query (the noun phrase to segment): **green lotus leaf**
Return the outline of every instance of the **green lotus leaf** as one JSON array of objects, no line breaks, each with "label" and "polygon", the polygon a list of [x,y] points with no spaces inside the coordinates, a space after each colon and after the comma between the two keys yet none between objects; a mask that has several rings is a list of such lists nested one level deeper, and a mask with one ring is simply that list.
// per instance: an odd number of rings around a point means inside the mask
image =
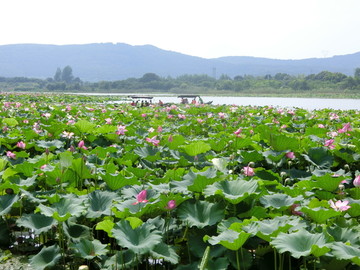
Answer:
[{"label": "green lotus leaf", "polygon": [[188,155],[192,156],[196,156],[200,154],[205,153],[211,150],[211,146],[208,144],[202,141],[198,141],[182,146],[182,147]]},{"label": "green lotus leaf", "polygon": [[74,126],[82,133],[93,133],[96,126],[97,125],[86,120],[80,120],[76,122]]},{"label": "green lotus leaf", "polygon": [[319,224],[323,224],[326,223],[327,220],[334,217],[340,216],[343,214],[339,211],[336,211],[332,209],[325,209],[320,207],[314,208],[312,208],[302,207],[301,210],[306,215],[315,222]]},{"label": "green lotus leaf", "polygon": [[69,151],[65,151],[67,152],[63,152],[59,154],[60,162],[61,169],[62,168],[67,168],[71,167],[73,159],[73,156],[71,152]]},{"label": "green lotus leaf", "polygon": [[49,141],[40,140],[36,142],[36,145],[41,148],[53,150],[54,149],[59,149],[63,147],[64,144],[65,143],[59,140],[57,140]]},{"label": "green lotus leaf", "polygon": [[228,249],[233,250],[237,250],[241,248],[244,244],[251,234],[243,231],[237,232],[230,229],[229,229],[222,232],[217,236],[208,237],[204,237],[204,240],[206,240],[212,245],[220,244],[227,248]]},{"label": "green lotus leaf", "polygon": [[166,244],[161,242],[157,245],[151,250],[150,251],[150,255],[155,259],[162,259],[173,264],[177,264],[178,263],[180,258],[176,251],[174,247],[167,245]]},{"label": "green lotus leaf", "polygon": [[267,219],[260,221],[254,221],[246,225],[242,228],[249,233],[256,235],[260,238],[266,241],[270,242],[272,237],[276,237],[281,232],[285,233],[289,231],[293,227],[297,228],[301,228],[303,226],[300,222],[298,217],[279,216],[272,219]]},{"label": "green lotus leaf", "polygon": [[310,148],[308,152],[308,154],[302,154],[303,157],[311,164],[320,169],[329,169],[332,165],[334,160],[327,149],[324,147],[319,147],[317,148]]},{"label": "green lotus leaf", "polygon": [[118,196],[113,192],[96,190],[89,194],[88,197],[89,202],[89,206],[87,209],[86,217],[91,218],[97,218],[101,216],[106,215],[108,216],[111,215],[111,208],[113,200]]},{"label": "green lotus leaf", "polygon": [[162,238],[161,232],[158,230],[156,230],[152,224],[144,223],[140,226],[134,229],[133,229],[128,221],[124,220],[120,220],[119,222],[115,224],[114,228],[112,229],[112,233],[114,237],[117,241],[120,246],[127,248],[138,254],[144,254],[154,249],[156,245],[157,245],[161,242]]},{"label": "green lotus leaf", "polygon": [[12,168],[10,167],[8,167],[2,174],[2,179],[6,180],[17,174],[18,174],[18,172]]},{"label": "green lotus leaf", "polygon": [[18,195],[9,195],[8,194],[0,196],[0,216],[2,216],[8,213],[11,209],[14,203],[18,201],[19,197]]},{"label": "green lotus leaf", "polygon": [[82,238],[80,241],[71,245],[72,248],[75,249],[75,253],[80,256],[80,257],[85,259],[89,259],[89,260],[99,256],[104,255],[107,253],[106,244],[102,244],[99,240],[96,239],[91,241],[87,239]]},{"label": "green lotus leaf", "polygon": [[324,254],[328,251],[327,249],[329,245],[326,240],[325,235],[321,233],[312,234],[305,230],[301,230],[289,234],[285,233],[281,233],[269,243],[276,248],[280,253],[290,252],[291,256],[297,258],[304,256],[308,256],[314,252],[320,254],[327,250]]},{"label": "green lotus leaf", "polygon": [[109,237],[113,237],[112,234],[112,230],[115,224],[113,221],[114,220],[107,219],[97,223],[97,224],[95,228],[97,230],[101,230],[105,231],[108,235]]},{"label": "green lotus leaf", "polygon": [[190,227],[194,226],[199,228],[203,228],[206,226],[210,226],[215,224],[224,218],[224,208],[221,204],[217,203],[212,203],[205,201],[199,201],[193,202],[187,201],[182,203],[180,207],[178,208],[177,212],[180,219],[188,223]]},{"label": "green lotus leaf", "polygon": [[215,158],[211,160],[212,163],[215,168],[223,173],[227,174],[228,170],[227,171],[228,160],[227,160],[223,158]]},{"label": "green lotus leaf", "polygon": [[82,239],[90,239],[90,228],[84,225],[78,224],[72,222],[66,221],[63,226],[65,234],[73,241],[75,240],[79,241]]},{"label": "green lotus leaf", "polygon": [[347,212],[351,217],[359,217],[360,215],[360,200],[354,200],[354,201],[350,203],[351,208],[348,209]]},{"label": "green lotus leaf", "polygon": [[115,268],[116,269],[121,269],[125,267],[125,269],[130,269],[133,267],[131,266],[136,266],[137,259],[135,253],[134,253],[130,250],[124,250],[120,251],[115,251],[115,255],[108,257],[104,260],[102,261],[104,269],[108,269],[111,270]]},{"label": "green lotus leaf", "polygon": [[134,153],[138,155],[142,158],[146,159],[149,161],[154,162],[162,158],[160,156],[161,153],[157,147],[149,146],[148,145],[143,147],[138,147],[134,149]]},{"label": "green lotus leaf", "polygon": [[244,150],[240,152],[241,156],[241,162],[245,164],[247,164],[251,162],[259,162],[263,160],[264,160],[264,156],[262,154],[255,150],[251,151],[244,151]]},{"label": "green lotus leaf", "polygon": [[169,135],[165,141],[166,142],[165,145],[167,146],[171,149],[177,149],[179,146],[184,145],[185,142],[185,138],[181,135],[175,135],[171,136],[171,141],[169,141]]},{"label": "green lotus leaf", "polygon": [[360,266],[360,250],[359,245],[355,246],[350,245],[340,242],[334,242],[332,246],[332,252],[334,256],[340,260],[350,260],[356,264]]},{"label": "green lotus leaf", "polygon": [[122,174],[121,173],[117,174],[111,174],[107,173],[103,175],[102,176],[103,180],[104,180],[108,187],[112,190],[117,190],[125,186],[130,186],[137,185],[138,183],[138,181],[136,177],[126,177]]},{"label": "green lotus leaf", "polygon": [[333,237],[336,242],[344,242],[344,243],[349,241],[351,244],[356,245],[360,245],[360,235],[358,231],[354,229],[350,228],[345,228],[337,226],[332,226],[334,227],[327,227],[327,232]]},{"label": "green lotus leaf", "polygon": [[332,192],[338,189],[339,185],[345,178],[346,177],[333,177],[332,175],[328,174],[321,176],[317,176],[313,175],[311,179],[314,181],[313,186],[314,187],[320,188],[326,191]]},{"label": "green lotus leaf", "polygon": [[16,224],[23,227],[28,228],[34,231],[35,234],[40,234],[43,232],[49,231],[51,228],[57,224],[56,220],[52,217],[49,217],[44,215],[40,213],[35,213],[37,214],[25,214],[21,216],[21,218],[16,220]]},{"label": "green lotus leaf", "polygon": [[57,220],[61,222],[62,222],[68,219],[73,216],[77,217],[81,215],[83,211],[85,211],[86,208],[83,203],[83,199],[77,198],[73,196],[68,196],[70,197],[62,197],[59,202],[54,203],[51,207],[46,206],[42,204],[41,203],[38,207],[43,214],[47,216],[53,217]]},{"label": "green lotus leaf", "polygon": [[55,266],[61,257],[61,255],[60,248],[56,245],[48,247],[43,247],[41,251],[30,259],[30,265],[34,268],[32,269],[43,270]]},{"label": "green lotus leaf", "polygon": [[206,187],[203,194],[207,197],[212,196],[217,194],[223,197],[228,201],[233,204],[237,204],[256,192],[258,185],[256,180],[252,180],[248,181],[240,179],[237,180],[216,182],[215,183]]},{"label": "green lotus leaf", "polygon": [[3,118],[2,121],[2,123],[8,126],[13,127],[17,126],[20,123],[14,118]]},{"label": "green lotus leaf", "polygon": [[303,196],[291,197],[286,194],[277,193],[269,195],[265,195],[260,198],[260,202],[267,208],[271,207],[284,210],[289,207],[298,202],[304,199]]},{"label": "green lotus leaf", "polygon": [[88,166],[87,167],[83,158],[77,158],[79,159],[74,159],[72,162],[72,167],[71,167],[80,179],[85,179],[92,178],[92,175]]},{"label": "green lotus leaf", "polygon": [[14,170],[25,175],[26,177],[30,177],[34,175],[34,171],[36,167],[36,164],[31,163],[26,161],[22,162],[24,163],[17,164],[14,168]]},{"label": "green lotus leaf", "polygon": [[291,149],[296,152],[299,148],[299,141],[292,137],[287,136],[285,135],[271,134],[270,137],[270,146],[276,151],[282,151],[286,150]]}]

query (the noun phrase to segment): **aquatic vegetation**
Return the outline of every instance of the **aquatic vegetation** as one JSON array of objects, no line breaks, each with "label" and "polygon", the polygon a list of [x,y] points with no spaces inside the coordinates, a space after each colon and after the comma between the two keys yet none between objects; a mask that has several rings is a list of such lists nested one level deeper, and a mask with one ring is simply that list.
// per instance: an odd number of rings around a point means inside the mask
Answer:
[{"label": "aquatic vegetation", "polygon": [[125,103],[113,103],[107,98],[54,95],[3,94],[1,98],[0,165],[0,249],[31,255],[30,263],[36,269],[77,269],[81,265],[88,264],[93,269],[197,269],[299,269],[308,267],[315,269],[343,269],[360,266],[360,190],[359,186],[360,164],[360,111],[305,110],[298,108],[283,108],[248,106],[219,106],[194,104],[138,107]]}]

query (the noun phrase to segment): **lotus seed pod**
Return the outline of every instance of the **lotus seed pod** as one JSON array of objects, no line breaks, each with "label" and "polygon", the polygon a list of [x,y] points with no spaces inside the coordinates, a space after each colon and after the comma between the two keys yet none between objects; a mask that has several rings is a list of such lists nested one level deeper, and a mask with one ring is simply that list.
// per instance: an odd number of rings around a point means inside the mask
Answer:
[{"label": "lotus seed pod", "polygon": [[348,164],[346,164],[344,165],[344,169],[346,172],[350,171],[350,168]]},{"label": "lotus seed pod", "polygon": [[89,270],[89,267],[86,265],[83,265],[79,266],[78,270]]}]

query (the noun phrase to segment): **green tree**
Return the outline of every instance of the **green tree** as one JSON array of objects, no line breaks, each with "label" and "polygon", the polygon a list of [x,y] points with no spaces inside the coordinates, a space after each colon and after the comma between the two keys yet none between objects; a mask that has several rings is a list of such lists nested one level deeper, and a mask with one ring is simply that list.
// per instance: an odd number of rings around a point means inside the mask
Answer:
[{"label": "green tree", "polygon": [[74,78],[72,73],[72,69],[69,65],[65,67],[62,72],[61,80],[67,83],[71,83],[72,82]]},{"label": "green tree", "polygon": [[356,68],[354,74],[354,78],[359,79],[360,79],[360,68]]},{"label": "green tree", "polygon": [[54,76],[54,81],[58,82],[61,81],[62,76],[62,72],[60,68],[57,68],[56,72]]}]

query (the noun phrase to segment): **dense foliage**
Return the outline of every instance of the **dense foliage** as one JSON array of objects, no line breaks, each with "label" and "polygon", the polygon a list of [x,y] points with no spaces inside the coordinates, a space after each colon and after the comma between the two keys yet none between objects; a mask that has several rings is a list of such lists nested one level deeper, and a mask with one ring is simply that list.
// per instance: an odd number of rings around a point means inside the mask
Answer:
[{"label": "dense foliage", "polygon": [[63,70],[59,69],[55,73],[54,78],[49,78],[45,80],[26,78],[8,78],[0,77],[0,85],[5,89],[19,91],[87,91],[125,92],[144,91],[175,92],[182,93],[188,89],[196,89],[201,92],[212,91],[230,91],[239,93],[250,90],[248,89],[257,90],[267,89],[274,90],[287,90],[300,91],[330,89],[360,91],[360,68],[355,70],[354,76],[348,76],[344,74],[336,72],[323,71],[317,74],[312,74],[305,76],[294,76],[284,73],[278,73],[274,75],[257,76],[245,75],[239,75],[232,78],[226,75],[222,75],[218,78],[214,78],[207,75],[185,75],[174,78],[169,77],[162,78],[154,73],[146,73],[140,78],[129,78],[125,80],[111,81],[101,81],[94,83],[83,82],[78,78],[73,78],[71,66],[66,66]]},{"label": "dense foliage", "polygon": [[78,269],[79,265],[87,264],[93,269],[221,269],[356,269],[360,266],[360,128],[359,111],[305,110],[298,108],[219,106],[197,104],[137,107],[124,103],[113,103],[99,97],[23,95],[3,94],[1,106],[0,161],[0,246],[3,251],[10,250],[14,253],[32,254],[30,262],[34,269]]}]

